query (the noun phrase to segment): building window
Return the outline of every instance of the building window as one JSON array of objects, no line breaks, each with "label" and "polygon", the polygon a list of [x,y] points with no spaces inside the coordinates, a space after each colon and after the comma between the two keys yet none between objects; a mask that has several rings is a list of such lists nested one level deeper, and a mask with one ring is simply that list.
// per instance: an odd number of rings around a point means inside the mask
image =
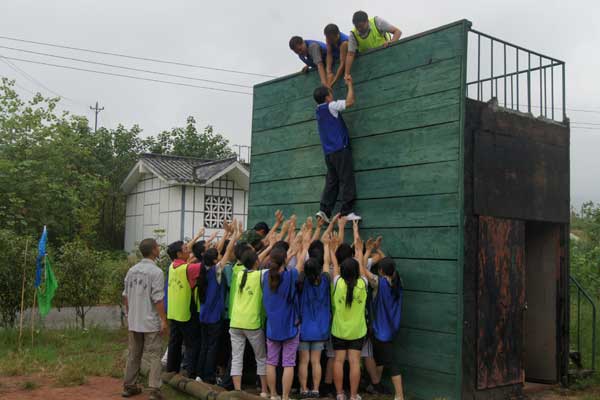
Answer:
[{"label": "building window", "polygon": [[232,197],[227,196],[205,195],[204,218],[204,228],[213,228],[218,229],[223,227],[223,221],[226,220],[231,221],[233,217],[233,202]]}]

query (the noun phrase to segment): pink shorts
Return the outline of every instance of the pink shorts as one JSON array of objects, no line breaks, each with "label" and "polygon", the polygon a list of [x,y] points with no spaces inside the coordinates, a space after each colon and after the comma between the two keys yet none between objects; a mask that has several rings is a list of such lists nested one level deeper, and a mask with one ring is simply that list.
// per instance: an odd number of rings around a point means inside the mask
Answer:
[{"label": "pink shorts", "polygon": [[299,334],[295,337],[284,341],[273,341],[267,338],[266,342],[267,344],[267,365],[276,366],[280,365],[279,362],[280,354],[281,356],[281,367],[296,367],[296,357],[299,344]]}]

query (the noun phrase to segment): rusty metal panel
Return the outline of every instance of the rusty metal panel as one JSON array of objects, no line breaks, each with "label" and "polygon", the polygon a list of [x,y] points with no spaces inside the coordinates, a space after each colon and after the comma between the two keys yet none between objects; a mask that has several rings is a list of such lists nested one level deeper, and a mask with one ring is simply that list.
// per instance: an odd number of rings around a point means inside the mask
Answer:
[{"label": "rusty metal panel", "polygon": [[479,221],[477,314],[478,322],[477,355],[477,389],[484,389],[523,382],[523,313],[525,298],[525,224],[521,221],[480,216]]}]

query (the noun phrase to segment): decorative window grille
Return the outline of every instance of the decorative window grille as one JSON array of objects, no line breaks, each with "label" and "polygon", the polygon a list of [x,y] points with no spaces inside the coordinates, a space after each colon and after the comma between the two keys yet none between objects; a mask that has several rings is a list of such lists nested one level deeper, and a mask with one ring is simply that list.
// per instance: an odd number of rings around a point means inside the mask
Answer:
[{"label": "decorative window grille", "polygon": [[233,201],[231,196],[205,195],[204,218],[204,227],[218,229],[223,227],[223,221],[226,220],[230,221],[233,217]]}]

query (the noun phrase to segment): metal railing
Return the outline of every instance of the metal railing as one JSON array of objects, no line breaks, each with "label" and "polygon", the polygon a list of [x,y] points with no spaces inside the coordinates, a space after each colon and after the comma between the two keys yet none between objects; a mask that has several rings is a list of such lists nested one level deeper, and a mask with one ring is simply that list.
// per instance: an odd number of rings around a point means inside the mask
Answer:
[{"label": "metal railing", "polygon": [[[499,105],[506,108],[561,122],[566,122],[565,63],[555,58],[533,51],[481,32],[471,29],[469,35],[467,96],[481,101],[496,99]],[[555,103],[555,98],[562,98],[561,104]],[[559,109],[563,114],[554,112]],[[471,57],[474,52],[476,57]]]},{"label": "metal railing", "polygon": [[592,342],[591,349],[592,347],[591,362],[591,370],[595,371],[596,342],[596,306],[594,301],[577,280],[572,276],[570,276],[570,281],[577,289],[577,307],[576,316],[577,320],[576,343],[576,350],[581,356],[581,312],[582,308],[581,306],[582,296],[592,308]]}]

